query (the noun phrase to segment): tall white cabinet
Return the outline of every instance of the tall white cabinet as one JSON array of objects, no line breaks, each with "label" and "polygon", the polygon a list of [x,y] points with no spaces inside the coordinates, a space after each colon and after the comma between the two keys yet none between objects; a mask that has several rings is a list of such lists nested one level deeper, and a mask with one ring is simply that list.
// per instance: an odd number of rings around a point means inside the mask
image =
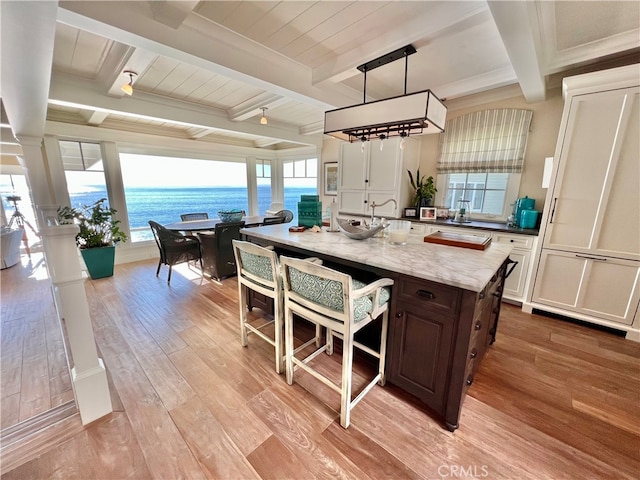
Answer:
[{"label": "tall white cabinet", "polygon": [[536,270],[526,309],[538,308],[625,331],[628,337],[640,341],[640,319],[638,313],[640,292],[640,67],[636,65],[564,79],[565,104],[555,156],[556,165],[545,205],[540,234],[541,246],[535,260]]},{"label": "tall white cabinet", "polygon": [[342,143],[338,168],[338,201],[340,213],[346,214],[367,215],[371,213],[369,206],[372,201],[379,205],[389,199],[394,199],[397,203],[397,209],[392,202],[380,207],[376,207],[375,212],[377,217],[397,218],[403,215],[405,207],[410,206],[412,195],[407,170],[415,171],[418,165],[419,141],[408,138],[400,149],[401,140],[397,137],[384,140],[383,148],[380,149],[380,139],[367,142]]}]

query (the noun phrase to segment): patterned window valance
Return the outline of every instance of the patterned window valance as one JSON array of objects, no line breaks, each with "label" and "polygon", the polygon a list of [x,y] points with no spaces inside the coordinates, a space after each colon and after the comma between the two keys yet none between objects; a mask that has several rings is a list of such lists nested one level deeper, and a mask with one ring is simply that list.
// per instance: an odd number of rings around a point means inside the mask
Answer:
[{"label": "patterned window valance", "polygon": [[497,173],[520,173],[522,169],[527,139],[533,112],[528,110],[514,109],[495,109],[475,112],[446,121],[445,132],[441,135],[440,144],[440,151],[437,168],[438,173],[492,172]]}]

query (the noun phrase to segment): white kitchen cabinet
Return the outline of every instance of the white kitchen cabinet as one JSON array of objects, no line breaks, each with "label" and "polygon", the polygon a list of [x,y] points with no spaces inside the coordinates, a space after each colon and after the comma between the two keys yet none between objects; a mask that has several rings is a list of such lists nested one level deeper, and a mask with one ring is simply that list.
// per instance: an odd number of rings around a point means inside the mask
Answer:
[{"label": "white kitchen cabinet", "polygon": [[537,302],[554,307],[591,316],[626,325],[632,324],[640,296],[640,262],[612,257],[587,256],[575,253],[543,249],[540,264],[540,270],[534,289],[534,297]]},{"label": "white kitchen cabinet", "polygon": [[425,235],[439,231],[463,234],[478,235],[487,236],[491,237],[493,242],[511,245],[513,249],[509,256],[511,260],[518,262],[506,280],[504,286],[503,299],[514,302],[524,302],[531,271],[532,265],[533,252],[537,243],[537,237],[532,235],[505,233],[472,228],[468,228],[452,226],[443,226],[435,224],[421,223],[424,227],[425,231]]},{"label": "white kitchen cabinet", "polygon": [[640,77],[636,65],[564,79],[565,103],[555,156],[556,162],[545,204],[541,227],[541,247],[534,258],[537,273],[529,292],[525,310],[536,308],[623,330],[635,338],[640,337],[640,324],[634,318],[639,303],[640,247]]},{"label": "white kitchen cabinet", "polygon": [[410,205],[412,195],[407,170],[415,171],[418,159],[419,142],[407,138],[403,149],[400,148],[400,138],[385,139],[383,149],[380,151],[380,139],[363,143],[342,143],[338,169],[338,200],[340,213],[370,215],[371,211],[369,205],[373,202],[380,204],[389,199],[397,201],[397,207],[391,202],[382,207],[376,207],[375,212],[377,217],[397,218],[402,216],[405,207]]}]

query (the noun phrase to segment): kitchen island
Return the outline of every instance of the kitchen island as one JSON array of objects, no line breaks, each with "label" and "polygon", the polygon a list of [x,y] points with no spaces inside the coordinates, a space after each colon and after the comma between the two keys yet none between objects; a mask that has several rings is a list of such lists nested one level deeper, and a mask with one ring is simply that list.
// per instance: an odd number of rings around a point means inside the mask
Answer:
[{"label": "kitchen island", "polygon": [[406,245],[395,245],[383,238],[372,238],[365,240],[352,240],[338,232],[289,232],[287,224],[242,229],[247,240],[263,245],[273,245],[280,254],[295,256],[315,256],[321,258],[331,266],[342,266],[350,273],[361,271],[363,275],[394,278],[395,282],[392,293],[387,360],[387,380],[419,398],[442,419],[449,431],[458,428],[462,401],[488,345],[495,341],[506,263],[512,247],[493,243],[485,251],[425,243],[422,236],[410,236]]}]

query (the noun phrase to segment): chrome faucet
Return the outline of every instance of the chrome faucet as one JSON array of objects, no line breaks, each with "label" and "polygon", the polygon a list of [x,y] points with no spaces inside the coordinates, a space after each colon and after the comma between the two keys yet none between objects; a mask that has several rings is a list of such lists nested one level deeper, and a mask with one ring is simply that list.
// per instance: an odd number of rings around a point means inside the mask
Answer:
[{"label": "chrome faucet", "polygon": [[392,198],[387,200],[380,204],[376,204],[374,200],[370,203],[370,207],[372,211],[371,215],[371,219],[370,221],[372,225],[374,221],[375,209],[376,207],[383,206],[389,203],[389,202],[393,202],[395,210],[396,208],[397,210],[397,203],[395,199]]}]

